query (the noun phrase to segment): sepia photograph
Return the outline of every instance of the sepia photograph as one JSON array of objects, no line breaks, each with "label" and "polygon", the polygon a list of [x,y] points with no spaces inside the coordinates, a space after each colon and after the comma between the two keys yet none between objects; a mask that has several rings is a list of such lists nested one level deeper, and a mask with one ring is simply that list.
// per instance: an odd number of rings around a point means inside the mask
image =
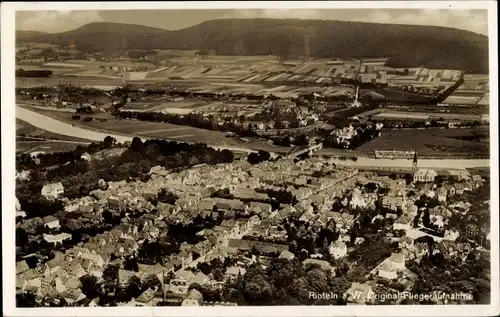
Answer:
[{"label": "sepia photograph", "polygon": [[498,96],[497,9],[494,1],[322,2],[242,2],[2,3],[2,153],[3,290],[4,316],[362,316],[389,315],[490,316],[499,314],[498,209]]}]

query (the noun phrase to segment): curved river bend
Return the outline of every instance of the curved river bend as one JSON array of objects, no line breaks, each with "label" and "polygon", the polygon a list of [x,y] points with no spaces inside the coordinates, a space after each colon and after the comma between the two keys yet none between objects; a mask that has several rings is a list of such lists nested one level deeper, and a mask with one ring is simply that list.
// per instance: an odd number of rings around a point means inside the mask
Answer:
[{"label": "curved river bend", "polygon": [[[54,133],[96,141],[101,141],[108,135],[114,138],[120,143],[131,142],[134,136],[127,136],[110,133],[104,133],[71,125],[22,107],[16,107],[16,117],[31,124],[36,127]],[[430,159],[419,159],[419,168],[445,168],[456,169],[490,167],[490,159],[448,159],[444,160]],[[347,165],[355,167],[364,167],[371,166],[375,167],[400,168],[412,168],[412,160],[400,159],[378,159],[366,157],[358,157],[357,161],[334,159],[333,161],[340,165]],[[210,145],[206,145],[221,150],[225,149],[233,151],[245,152],[249,153],[254,151],[248,148],[226,147],[215,145]],[[151,138],[145,137],[139,137],[144,141]]]}]

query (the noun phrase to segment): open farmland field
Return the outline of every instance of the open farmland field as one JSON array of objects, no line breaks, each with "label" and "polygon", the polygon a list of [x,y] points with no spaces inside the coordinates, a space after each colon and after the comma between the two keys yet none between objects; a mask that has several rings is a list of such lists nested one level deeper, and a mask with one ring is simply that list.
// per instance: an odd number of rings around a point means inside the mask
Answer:
[{"label": "open farmland field", "polygon": [[168,98],[162,98],[154,100],[141,102],[137,102],[129,103],[120,109],[127,111],[142,111],[146,112],[161,111],[165,111],[169,112],[178,110],[184,113],[188,113],[198,108],[206,106],[207,102],[201,100],[187,101],[177,101],[173,102],[165,101]]},{"label": "open farmland field", "polygon": [[393,130],[383,130],[381,136],[361,146],[358,150],[363,152],[372,154],[376,150],[416,150],[419,155],[432,156],[471,156],[489,156],[489,132],[487,128],[448,129],[439,129],[415,129]]},{"label": "open farmland field", "polygon": [[225,133],[222,132],[212,131],[186,126],[182,126],[165,123],[147,122],[143,121],[119,119],[110,119],[106,122],[80,122],[79,124],[102,131],[111,131],[116,132],[119,134],[127,135],[143,136],[161,139],[167,139],[179,141],[196,142],[200,142],[209,144],[228,145],[236,146],[240,143],[230,138],[227,138]]},{"label": "open farmland field", "polygon": [[[176,79],[191,80],[211,80],[232,81],[249,82],[256,83],[261,82],[269,84],[291,81],[301,81],[313,83],[320,83],[328,81],[332,78],[340,79],[354,77],[354,69],[358,66],[355,64],[351,65],[342,63],[338,65],[328,65],[326,60],[314,60],[306,62],[300,61],[293,63],[289,61],[285,64],[281,64],[276,61],[275,57],[249,56],[237,57],[239,56],[217,56],[204,59],[188,58],[176,58],[170,59],[171,64],[148,72],[144,79],[149,80],[172,80]],[[378,82],[386,83],[385,73],[380,73],[376,65],[365,65],[366,71],[371,73],[366,75]]]},{"label": "open farmland field", "polygon": [[482,91],[484,92],[488,91],[489,87],[489,76],[484,74],[469,74],[464,76],[464,82],[461,86],[457,88],[457,91],[468,90]]},{"label": "open farmland field", "polygon": [[276,64],[277,62],[275,56],[214,56],[201,59],[197,62],[204,64],[234,64],[245,65],[254,63],[258,64],[263,63],[269,63]]},{"label": "open farmland field", "polygon": [[[142,70],[142,71],[155,69],[156,65],[147,62],[125,61],[111,61],[107,62],[101,61],[79,60],[69,60],[64,62],[49,62],[42,65],[43,69],[50,69],[54,71],[58,71],[62,74],[60,75],[77,77],[116,78],[121,78],[120,71],[131,71],[129,77],[136,79],[137,75],[135,74],[142,74],[137,70]],[[143,72],[144,76],[140,76],[137,80],[144,79],[146,72]]]},{"label": "open farmland field", "polygon": [[50,141],[34,140],[32,141],[16,141],[16,154],[24,154],[38,152],[49,153],[70,151],[74,150],[77,146],[86,144],[81,143],[66,142]]},{"label": "open farmland field", "polygon": [[66,151],[74,150],[79,145],[85,145],[90,143],[88,140],[82,139],[69,136],[61,135],[50,132],[37,128],[22,120],[16,119],[16,154],[19,154],[35,152],[41,152],[48,153]]},{"label": "open farmland field", "polygon": [[159,123],[133,120],[117,119],[108,114],[88,115],[94,117],[106,118],[107,122],[101,122],[97,121],[87,122],[82,120],[78,121],[71,120],[71,114],[68,113],[44,111],[36,109],[30,109],[63,122],[69,123],[82,128],[102,133],[126,136],[141,136],[162,139],[166,139],[181,142],[198,142],[216,146],[241,147],[250,149],[283,152],[287,152],[289,148],[277,146],[266,140],[254,139],[243,140],[239,138],[227,137],[226,133],[195,128],[187,126],[183,126],[164,123]]},{"label": "open farmland field", "polygon": [[[454,105],[440,106],[436,107],[436,105],[420,105],[408,106],[410,105],[397,106],[387,105],[381,109],[377,109],[371,113],[374,114],[386,110],[384,111],[405,112],[411,112],[424,113],[431,114],[435,116],[441,116],[441,114],[451,114],[458,115],[462,114],[467,115],[480,115],[485,114],[490,112],[487,106],[483,106],[477,105],[473,107],[466,107],[459,105]],[[363,113],[364,116],[369,116],[370,114],[368,111],[367,113]]]},{"label": "open farmland field", "polygon": [[104,133],[112,133],[117,135],[132,136],[142,136],[163,139],[191,142],[198,142],[210,144],[215,144],[223,146],[236,146],[241,143],[231,138],[227,138],[225,133],[216,131],[212,131],[186,126],[175,125],[166,123],[161,123],[133,120],[117,119],[111,115],[103,113],[81,116],[84,117],[89,117],[106,119],[105,122],[95,120],[89,122],[81,120],[76,121],[71,119],[71,113],[38,110],[40,109],[29,109],[51,117],[55,119],[88,129]]},{"label": "open farmland field", "polygon": [[[35,65],[25,65],[20,64],[16,65],[16,69],[31,70],[48,70],[52,71],[52,77],[60,76],[64,74],[82,70],[80,67],[76,68],[54,67],[50,67]],[[42,78],[15,78],[18,79],[44,79]]]},{"label": "open farmland field", "polygon": [[72,68],[83,68],[84,66],[80,64],[73,63],[59,62],[49,62],[42,65],[45,67],[53,67]]},{"label": "open farmland field", "polygon": [[168,113],[172,114],[185,115],[190,113],[193,112],[193,109],[185,108],[165,108],[161,110],[155,110],[158,112]]},{"label": "open farmland field", "polygon": [[46,43],[30,42],[26,42],[21,44],[21,43],[16,45],[16,49],[24,50],[29,49],[40,49],[53,48],[57,48],[58,46],[58,45]]},{"label": "open farmland field", "polygon": [[[169,102],[165,102],[161,104],[158,105],[159,108],[164,109],[173,108],[194,109],[201,107],[206,106],[208,102],[207,101],[197,100],[199,101],[196,100],[192,101],[183,101]],[[161,109],[156,109],[159,110]]]},{"label": "open farmland field", "polygon": [[424,113],[416,113],[396,112],[381,112],[377,114],[372,116],[372,118],[379,119],[406,119],[421,120],[425,120],[429,119],[429,115]]},{"label": "open farmland field", "polygon": [[457,94],[453,94],[446,98],[442,103],[449,104],[472,105],[476,104],[480,101],[481,97],[482,96],[461,96]]},{"label": "open farmland field", "polygon": [[[198,50],[183,50],[167,49],[165,50],[161,50],[157,51],[155,55],[149,55],[152,57],[163,57],[165,58],[174,56],[175,57],[195,57]],[[150,57],[146,57],[147,60]]]},{"label": "open farmland field", "polygon": [[[237,95],[248,94],[266,94],[266,88],[262,85],[249,84],[241,83],[221,83],[217,82],[204,85],[193,87],[188,90],[200,93],[221,93]],[[278,90],[274,90],[270,93],[276,94]],[[283,87],[279,89],[284,89]]]},{"label": "open farmland field", "polygon": [[302,92],[294,91],[288,91],[286,92],[276,91],[272,93],[273,95],[278,97],[281,98],[298,98],[298,97],[301,93]]},{"label": "open farmland field", "polygon": [[[346,86],[337,85],[335,86],[329,86],[323,90],[319,91],[324,95],[345,95],[352,94],[354,93],[353,88],[350,88]],[[360,95],[363,96],[363,92],[361,91],[360,90]]]},{"label": "open farmland field", "polygon": [[185,64],[181,63],[181,64],[167,66],[151,71],[144,75],[144,79],[156,80],[180,78],[187,80],[196,79],[229,80],[236,80],[250,76],[253,72],[249,65],[235,65],[224,60],[211,62],[197,63],[193,65],[193,59],[187,59]]},{"label": "open farmland field", "polygon": [[154,69],[157,67],[153,64],[148,62],[127,60],[105,61],[78,60],[69,60],[63,63],[83,65],[82,66],[88,69],[104,67],[146,67],[149,69]]},{"label": "open farmland field", "polygon": [[127,81],[141,81],[145,80],[148,73],[146,72],[128,72],[123,75],[123,79]]},{"label": "open farmland field", "polygon": [[128,103],[124,106],[120,109],[122,110],[127,111],[151,111],[151,108],[155,106],[156,105],[145,102],[135,102],[131,103]]},{"label": "open farmland field", "polygon": [[118,71],[111,70],[107,69],[92,69],[90,70],[85,70],[76,72],[68,73],[63,74],[62,76],[81,77],[87,77],[104,78],[108,78],[113,79],[117,78],[121,79],[122,77]]},{"label": "open farmland field", "polygon": [[27,127],[27,123],[20,120],[16,119],[16,131],[22,130],[26,128]]},{"label": "open farmland field", "polygon": [[123,84],[121,78],[97,78],[75,77],[61,77],[54,74],[53,76],[44,78],[16,78],[16,87],[19,88],[42,87],[51,87],[56,86],[62,83],[66,85],[81,86],[103,86],[116,87]]},{"label": "open farmland field", "polygon": [[473,121],[482,119],[482,115],[466,114],[451,113],[433,112],[413,112],[395,111],[389,110],[391,111],[383,111],[378,113],[371,116],[373,119],[380,120],[437,120],[441,119],[448,120],[468,120]]},{"label": "open farmland field", "polygon": [[470,105],[487,105],[489,102],[488,98],[483,98],[488,95],[489,87],[489,76],[482,74],[470,74],[464,76],[464,83],[457,88],[443,103],[451,104]]},{"label": "open farmland field", "polygon": [[485,106],[489,105],[490,101],[489,93],[487,93],[478,101],[477,105],[481,105],[482,106],[487,105]]}]

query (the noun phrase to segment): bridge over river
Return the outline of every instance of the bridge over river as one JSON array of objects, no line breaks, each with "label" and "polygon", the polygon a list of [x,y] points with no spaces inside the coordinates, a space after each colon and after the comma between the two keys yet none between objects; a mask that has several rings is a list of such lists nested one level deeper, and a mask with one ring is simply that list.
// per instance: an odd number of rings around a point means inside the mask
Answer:
[{"label": "bridge over river", "polygon": [[[132,140],[134,136],[100,132],[73,125],[30,110],[19,106],[16,109],[16,117],[38,128],[54,133],[95,141],[101,141],[108,135],[115,138],[118,142],[123,143]],[[490,167],[490,159],[485,159],[419,159],[419,168],[442,168],[457,169]],[[333,159],[336,164],[357,167],[368,167],[372,166],[377,167],[412,168],[412,160],[402,159],[378,159],[359,156],[356,161],[348,159]],[[251,153],[256,150],[243,147],[228,147],[216,144],[208,144],[206,145],[221,150],[225,149],[237,152]],[[320,149],[320,144],[291,151],[286,155],[295,157],[303,153],[311,151],[313,152]],[[151,138],[145,137],[140,138],[146,140]]]}]

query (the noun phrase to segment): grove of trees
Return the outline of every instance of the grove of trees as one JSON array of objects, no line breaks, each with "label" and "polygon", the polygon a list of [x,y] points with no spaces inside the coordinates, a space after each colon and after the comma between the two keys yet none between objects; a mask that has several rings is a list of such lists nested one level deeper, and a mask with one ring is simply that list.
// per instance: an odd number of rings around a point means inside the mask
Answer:
[{"label": "grove of trees", "polygon": [[[222,292],[214,290],[208,287],[196,285],[193,287],[199,290],[203,295],[205,300],[212,301],[228,301],[235,302],[241,305],[324,305],[324,302],[310,298],[309,292],[332,292],[338,294],[342,294],[351,286],[345,277],[334,277],[318,266],[314,265],[304,268],[301,262],[295,259],[291,261],[284,259],[273,259],[267,269],[263,269],[260,265],[256,264],[250,266],[245,274],[237,277],[234,281],[227,281],[223,287]],[[345,305],[341,295],[338,300],[328,301],[328,304],[339,305]]]},{"label": "grove of trees", "polygon": [[239,125],[235,124],[230,121],[226,121],[222,124],[219,124],[218,119],[214,117],[205,118],[202,114],[186,114],[181,116],[176,114],[163,113],[157,112],[145,112],[123,111],[123,110],[116,113],[117,116],[121,118],[132,119],[155,122],[162,122],[199,128],[208,130],[212,130],[226,132],[233,132],[241,136],[256,137],[259,135],[252,130]]}]

